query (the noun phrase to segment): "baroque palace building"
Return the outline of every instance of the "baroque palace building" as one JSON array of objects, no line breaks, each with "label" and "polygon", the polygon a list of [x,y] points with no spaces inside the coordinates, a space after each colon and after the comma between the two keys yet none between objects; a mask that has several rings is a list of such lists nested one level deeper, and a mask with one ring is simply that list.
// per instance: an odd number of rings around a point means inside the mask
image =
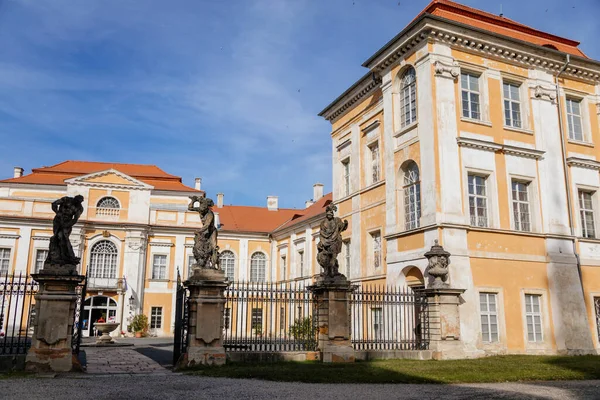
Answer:
[{"label": "baroque palace building", "polygon": [[411,23],[362,64],[369,71],[319,114],[332,124],[333,201],[350,224],[346,242],[351,254],[359,255],[350,274],[397,286],[423,284],[427,276],[424,254],[437,239],[451,254],[450,286],[465,289],[460,307],[461,337],[470,356],[488,353],[595,353],[599,347],[600,267],[599,213],[600,209],[600,121],[600,63],[585,56],[575,41],[546,33],[505,18],[445,0],[433,0]]},{"label": "baroque palace building", "polygon": [[[87,296],[82,317],[85,335],[93,334],[92,323],[102,317],[116,320],[125,329],[133,315],[142,313],[148,316],[152,335],[172,335],[177,274],[184,280],[190,272],[194,231],[201,226],[199,214],[188,210],[189,196],[203,194],[198,177],[194,188],[184,185],[180,177],[170,175],[156,166],[94,162],[66,161],[53,166],[33,169],[31,174],[23,175],[23,168],[14,168],[14,177],[0,181],[0,276],[36,273],[43,266],[52,232],[52,202],[62,196],[84,195],[84,212],[70,235],[75,253],[81,257],[80,273],[88,275]],[[311,261],[316,253],[315,237],[304,228],[302,233],[309,233],[303,244],[306,257],[305,262],[291,255],[293,265],[276,272],[272,257],[285,246],[275,246],[271,235],[275,235],[283,241],[288,230],[311,222],[315,216],[324,215],[324,207],[331,202],[331,195],[323,196],[323,185],[317,183],[314,187],[315,205],[308,201],[306,209],[279,209],[277,196],[269,196],[265,207],[253,207],[224,205],[224,195],[218,193],[214,210],[218,227],[222,266],[229,280],[259,282],[280,280],[305,282],[317,271]],[[291,246],[300,250],[300,237],[290,232]],[[6,314],[7,310],[0,310],[0,314]]]}]

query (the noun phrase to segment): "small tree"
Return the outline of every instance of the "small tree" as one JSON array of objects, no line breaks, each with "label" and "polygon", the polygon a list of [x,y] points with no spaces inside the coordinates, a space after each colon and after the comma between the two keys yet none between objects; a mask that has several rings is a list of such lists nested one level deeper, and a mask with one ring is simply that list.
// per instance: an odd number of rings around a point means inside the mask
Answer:
[{"label": "small tree", "polygon": [[318,330],[317,325],[311,316],[307,316],[309,317],[295,319],[294,323],[289,328],[288,335],[295,338],[295,340],[299,342],[303,345],[305,350],[309,350],[312,351],[316,350],[318,342],[317,341],[317,332]]},{"label": "small tree", "polygon": [[144,314],[140,314],[135,316],[134,317],[131,324],[131,329],[135,332],[145,333],[148,329],[148,318]]}]

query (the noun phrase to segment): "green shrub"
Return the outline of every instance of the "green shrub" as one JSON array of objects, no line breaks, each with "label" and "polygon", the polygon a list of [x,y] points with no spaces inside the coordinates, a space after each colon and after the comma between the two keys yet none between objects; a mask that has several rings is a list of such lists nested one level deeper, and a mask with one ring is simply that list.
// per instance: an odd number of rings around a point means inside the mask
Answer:
[{"label": "green shrub", "polygon": [[148,317],[142,314],[140,314],[135,316],[134,317],[131,324],[131,329],[135,332],[140,332],[145,333],[148,329]]},{"label": "green shrub", "polygon": [[312,317],[309,316],[304,318],[299,318],[294,321],[294,324],[290,325],[288,335],[295,338],[296,340],[304,345],[305,350],[312,351],[316,350],[318,345],[317,338],[317,334],[318,328],[315,322]]}]

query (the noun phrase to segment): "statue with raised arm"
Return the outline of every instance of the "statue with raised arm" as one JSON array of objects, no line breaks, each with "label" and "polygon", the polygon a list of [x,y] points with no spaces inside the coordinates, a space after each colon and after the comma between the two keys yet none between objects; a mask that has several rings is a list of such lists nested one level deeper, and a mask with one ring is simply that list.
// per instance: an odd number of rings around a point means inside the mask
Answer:
[{"label": "statue with raised arm", "polygon": [[195,232],[193,254],[196,261],[195,268],[206,268],[219,269],[219,255],[217,243],[217,229],[214,223],[215,218],[211,208],[214,204],[213,200],[209,199],[204,196],[190,196],[191,201],[187,210],[199,212],[202,224],[201,228]]},{"label": "statue with raised arm", "polygon": [[68,273],[75,273],[77,264],[80,262],[80,258],[75,256],[71,243],[69,238],[73,227],[77,222],[83,211],[82,203],[84,199],[80,194],[74,197],[65,196],[53,202],[51,206],[56,215],[53,220],[53,235],[50,240],[48,255],[44,263],[44,270],[66,269]]},{"label": "statue with raised arm", "polygon": [[348,220],[342,220],[338,217],[335,217],[334,214],[337,209],[335,205],[331,204],[326,207],[326,218],[320,223],[320,240],[317,246],[318,253],[317,260],[323,269],[323,276],[333,278],[339,275],[339,265],[337,259],[338,254],[342,251],[342,240],[341,233],[348,228]]}]

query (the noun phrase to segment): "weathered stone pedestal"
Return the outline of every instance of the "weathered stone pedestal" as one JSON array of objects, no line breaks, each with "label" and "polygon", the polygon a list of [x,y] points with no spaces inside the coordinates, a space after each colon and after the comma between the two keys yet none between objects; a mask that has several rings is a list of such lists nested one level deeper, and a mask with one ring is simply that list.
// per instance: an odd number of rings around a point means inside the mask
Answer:
[{"label": "weathered stone pedestal", "polygon": [[28,352],[26,359],[26,370],[37,372],[67,372],[78,368],[79,362],[72,354],[71,343],[72,339],[74,316],[77,298],[76,288],[86,277],[79,275],[63,275],[44,273],[31,275],[40,284],[39,292],[35,297],[36,301],[35,305],[36,317],[33,323],[33,330],[32,345]]},{"label": "weathered stone pedestal", "polygon": [[224,304],[225,302],[224,291],[229,285],[222,270],[203,268],[194,268],[194,274],[183,284],[190,290],[188,314],[188,343],[186,352],[179,363],[178,367],[190,367],[196,365],[224,365],[226,361],[226,354],[223,345]]},{"label": "weathered stone pedestal", "polygon": [[425,289],[425,293],[428,299],[429,319],[430,349],[433,350],[433,357],[436,359],[460,359],[466,357],[463,344],[460,337],[460,318],[459,314],[460,296],[465,290],[446,287],[432,288]]},{"label": "weathered stone pedestal", "polygon": [[349,282],[344,275],[339,275],[334,278],[320,276],[315,285],[309,287],[308,289],[312,291],[318,308],[318,348],[321,354],[321,360],[326,363],[355,362],[355,353],[351,343],[351,317],[350,304],[352,288]]}]

